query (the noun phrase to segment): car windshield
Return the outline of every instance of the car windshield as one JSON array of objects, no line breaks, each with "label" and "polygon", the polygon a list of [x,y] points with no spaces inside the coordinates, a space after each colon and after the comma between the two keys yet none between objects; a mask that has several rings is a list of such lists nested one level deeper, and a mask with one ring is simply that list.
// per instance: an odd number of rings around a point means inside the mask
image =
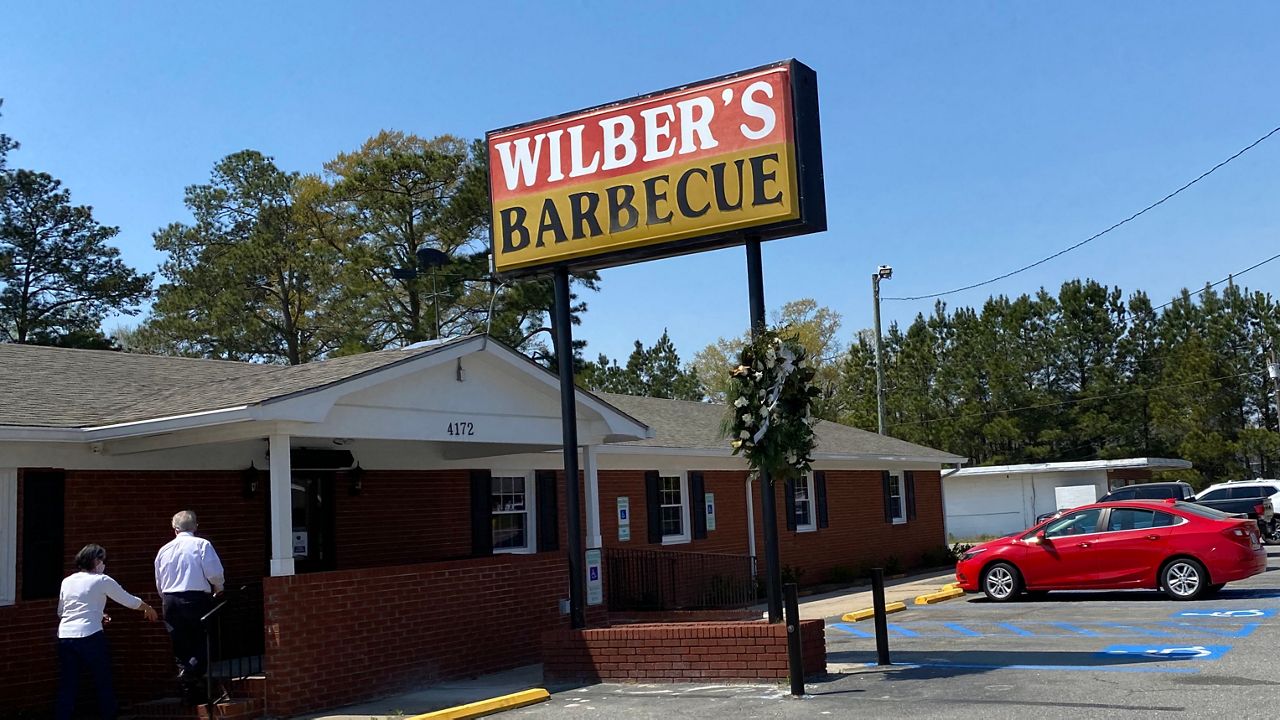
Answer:
[{"label": "car windshield", "polygon": [[1176,502],[1173,507],[1182,511],[1206,518],[1218,520],[1232,518],[1232,514],[1222,512],[1218,510],[1194,503],[1182,502]]}]

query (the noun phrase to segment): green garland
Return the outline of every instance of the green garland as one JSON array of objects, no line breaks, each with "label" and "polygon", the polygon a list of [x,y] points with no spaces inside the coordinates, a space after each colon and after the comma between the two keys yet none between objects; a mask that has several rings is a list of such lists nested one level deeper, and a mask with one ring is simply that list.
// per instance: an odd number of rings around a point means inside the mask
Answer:
[{"label": "green garland", "polygon": [[734,454],[744,456],[753,470],[762,470],[779,479],[798,476],[809,470],[816,441],[813,428],[818,419],[813,415],[819,393],[813,382],[816,372],[808,358],[806,350],[792,337],[785,337],[772,329],[758,334],[741,352],[738,366],[731,371],[727,395],[728,413],[722,425],[722,431],[730,439]]}]

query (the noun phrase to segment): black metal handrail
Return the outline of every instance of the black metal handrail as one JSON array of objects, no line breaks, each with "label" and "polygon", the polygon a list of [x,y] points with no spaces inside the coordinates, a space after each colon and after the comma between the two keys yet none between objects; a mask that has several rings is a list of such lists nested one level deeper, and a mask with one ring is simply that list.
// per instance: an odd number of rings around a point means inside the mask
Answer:
[{"label": "black metal handrail", "polygon": [[605,548],[603,556],[607,580],[608,608],[613,611],[721,610],[746,608],[755,601],[755,583],[752,574],[752,557],[743,555]]},{"label": "black metal handrail", "polygon": [[[242,585],[236,590],[223,592],[215,606],[200,619],[205,628],[207,660],[206,681],[207,698],[218,701],[230,698],[232,693],[232,681],[262,673],[264,651],[262,586],[261,581]],[[215,686],[219,691],[215,696]]]}]

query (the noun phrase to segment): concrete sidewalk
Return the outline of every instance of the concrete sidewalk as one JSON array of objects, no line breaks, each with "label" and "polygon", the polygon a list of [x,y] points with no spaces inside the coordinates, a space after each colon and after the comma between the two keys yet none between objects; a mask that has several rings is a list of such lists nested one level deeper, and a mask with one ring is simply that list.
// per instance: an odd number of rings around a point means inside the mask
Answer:
[{"label": "concrete sidewalk", "polygon": [[[542,666],[538,664],[464,680],[443,683],[324,713],[300,716],[294,720],[396,720],[513,693],[532,688],[544,687],[553,693],[570,689],[566,687],[548,687],[542,683]],[[870,586],[799,598],[801,619],[826,619],[871,606],[872,602]],[[954,580],[954,570],[946,569],[886,581],[886,602],[902,601],[911,604],[915,596],[938,590],[943,585]],[[763,614],[768,610],[766,605],[752,606]]]},{"label": "concrete sidewalk", "polygon": [[[799,598],[801,619],[825,619],[872,606],[872,589],[868,586],[835,591],[825,594]],[[955,580],[955,568],[947,568],[885,581],[885,603],[901,601],[911,605],[916,596],[940,590],[942,586]],[[767,604],[752,606],[763,614],[767,612]]]}]

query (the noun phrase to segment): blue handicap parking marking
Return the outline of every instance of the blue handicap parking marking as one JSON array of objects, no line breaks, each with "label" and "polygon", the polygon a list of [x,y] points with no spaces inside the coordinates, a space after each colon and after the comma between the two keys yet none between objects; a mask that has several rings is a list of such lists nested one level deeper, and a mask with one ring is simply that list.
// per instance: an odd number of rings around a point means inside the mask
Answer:
[{"label": "blue handicap parking marking", "polygon": [[1232,646],[1220,645],[1178,644],[1168,643],[1150,643],[1143,645],[1113,645],[1100,652],[1105,655],[1129,655],[1152,659],[1187,660],[1217,660],[1230,650]]},{"label": "blue handicap parking marking", "polygon": [[1225,619],[1271,618],[1275,613],[1275,609],[1245,608],[1243,609],[1213,609],[1189,610],[1173,613],[1171,618],[1187,618],[1206,619],[1210,618]]},{"label": "blue handicap parking marking", "polygon": [[[1199,638],[1242,638],[1253,634],[1262,624],[1257,622],[1233,622],[1228,618],[1216,618],[1201,622],[1185,622],[1165,621],[1141,623],[1126,623],[1095,621],[1071,623],[1042,621],[998,622],[974,622],[909,621],[898,623],[886,623],[891,636],[908,639],[929,638],[971,639],[984,638],[1144,638],[1153,641]],[[857,627],[849,623],[833,623],[830,627],[858,638],[875,638],[874,626]]]},{"label": "blue handicap parking marking", "polygon": [[847,623],[834,623],[831,627],[854,636],[864,638],[870,638],[875,637],[873,633],[865,631]]}]

